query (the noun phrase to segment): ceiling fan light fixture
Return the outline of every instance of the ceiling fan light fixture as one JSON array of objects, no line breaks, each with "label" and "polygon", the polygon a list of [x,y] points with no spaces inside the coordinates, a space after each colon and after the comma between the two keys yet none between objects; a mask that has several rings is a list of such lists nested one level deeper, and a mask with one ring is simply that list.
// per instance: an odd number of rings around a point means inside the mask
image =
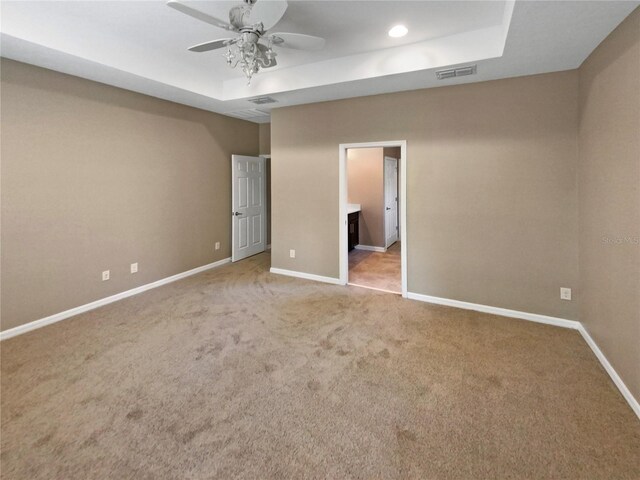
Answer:
[{"label": "ceiling fan light fixture", "polygon": [[397,38],[404,37],[408,32],[408,30],[406,26],[400,24],[393,27],[388,31],[388,35],[393,38]]},{"label": "ceiling fan light fixture", "polygon": [[281,32],[266,34],[283,16],[287,8],[287,0],[264,0],[259,3],[255,0],[241,0],[241,4],[233,7],[229,10],[229,23],[183,3],[179,0],[167,0],[168,6],[194,18],[222,29],[235,33],[236,37],[214,40],[189,47],[189,51],[201,53],[226,47],[226,53],[223,55],[229,67],[234,68],[239,67],[247,78],[247,84],[250,85],[252,77],[262,69],[277,66],[277,53],[273,50],[273,46],[304,50],[320,50],[326,42],[323,38],[302,34]]}]

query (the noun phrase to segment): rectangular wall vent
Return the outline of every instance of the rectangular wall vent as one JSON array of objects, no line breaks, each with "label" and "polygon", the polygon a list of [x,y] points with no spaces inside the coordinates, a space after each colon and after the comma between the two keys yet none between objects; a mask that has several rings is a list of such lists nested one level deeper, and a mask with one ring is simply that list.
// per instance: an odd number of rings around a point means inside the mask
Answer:
[{"label": "rectangular wall vent", "polygon": [[245,110],[229,112],[225,114],[231,116],[238,118],[245,119],[251,119],[269,117],[270,113],[266,112],[256,109],[249,109]]},{"label": "rectangular wall vent", "polygon": [[477,65],[472,65],[470,66],[462,67],[454,69],[451,69],[436,71],[437,78],[440,80],[456,77],[465,76],[469,75],[476,74],[477,70]]},{"label": "rectangular wall vent", "polygon": [[260,105],[274,103],[278,102],[273,98],[268,96],[264,96],[262,97],[258,97],[253,99],[249,99],[249,101],[257,105]]},{"label": "rectangular wall vent", "polygon": [[445,70],[437,71],[436,74],[438,79],[441,80],[449,78],[452,78],[456,76],[455,70],[451,69],[449,70]]}]

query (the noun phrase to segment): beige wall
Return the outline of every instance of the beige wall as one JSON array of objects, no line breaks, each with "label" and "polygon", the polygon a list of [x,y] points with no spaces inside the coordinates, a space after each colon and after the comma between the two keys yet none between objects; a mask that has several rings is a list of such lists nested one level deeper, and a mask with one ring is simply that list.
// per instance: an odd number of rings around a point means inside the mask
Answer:
[{"label": "beige wall", "polygon": [[580,217],[580,257],[581,293],[580,318],[598,345],[636,398],[640,400],[640,9],[636,9],[590,56],[580,67],[579,167]]},{"label": "beige wall", "polygon": [[259,151],[260,155],[269,155],[271,151],[271,124],[259,124]]},{"label": "beige wall", "polygon": [[[2,330],[9,328],[230,256],[230,154],[258,154],[258,125],[180,105],[55,72],[3,59],[1,67],[2,247]],[[139,261],[139,273],[131,276],[128,264]],[[101,271],[111,269],[111,281],[101,282]],[[222,242],[220,251],[213,250],[216,240]]]},{"label": "beige wall", "polygon": [[357,148],[347,150],[347,181],[348,203],[360,204],[362,208],[359,219],[359,244],[369,246],[385,247],[384,222],[384,175],[383,148]]},{"label": "beige wall", "polygon": [[[339,277],[338,144],[343,143],[407,139],[407,205],[408,289],[412,292],[572,319],[577,318],[578,287],[577,248],[577,71],[565,72],[359,98],[276,109],[272,114],[272,185],[273,189],[272,266],[335,278]],[[574,288],[574,301],[559,300],[559,287]],[[296,259],[289,258],[288,250],[296,249]]]}]

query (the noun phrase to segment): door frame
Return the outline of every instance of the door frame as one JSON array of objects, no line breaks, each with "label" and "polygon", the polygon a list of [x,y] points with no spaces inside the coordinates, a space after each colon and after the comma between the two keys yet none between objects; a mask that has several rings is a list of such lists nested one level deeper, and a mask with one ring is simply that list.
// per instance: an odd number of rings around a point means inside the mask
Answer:
[{"label": "door frame", "polygon": [[339,284],[346,285],[348,281],[348,248],[347,225],[347,150],[353,148],[400,147],[401,151],[400,160],[400,184],[399,188],[400,210],[399,214],[401,250],[401,272],[402,296],[407,298],[407,225],[406,218],[407,206],[406,183],[408,166],[407,159],[407,140],[390,141],[339,144],[339,273]]},{"label": "door frame", "polygon": [[[386,208],[387,192],[386,178],[387,176],[387,159],[395,161],[396,169],[396,184],[399,184],[399,165],[400,160],[395,158],[383,155],[383,200],[384,198],[383,210],[384,238],[385,236],[384,246],[385,250],[391,246],[387,244],[387,212]],[[400,211],[399,213],[399,190],[396,185],[396,241],[400,241],[399,220]]]}]

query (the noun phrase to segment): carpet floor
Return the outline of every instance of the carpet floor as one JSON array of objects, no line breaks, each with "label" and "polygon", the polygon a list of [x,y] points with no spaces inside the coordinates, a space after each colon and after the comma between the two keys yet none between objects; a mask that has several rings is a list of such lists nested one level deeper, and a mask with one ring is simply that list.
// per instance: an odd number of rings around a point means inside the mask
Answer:
[{"label": "carpet floor", "polygon": [[401,272],[401,251],[400,242],[396,242],[388,248],[386,252],[377,252],[353,249],[349,254],[349,283],[355,285],[385,290],[398,293],[402,293]]},{"label": "carpet floor", "polygon": [[1,343],[1,416],[0,463],[2,479],[408,479],[638,479],[640,468],[640,423],[577,331],[412,301],[372,290],[315,283],[268,273],[269,255],[261,255],[178,281]]}]

